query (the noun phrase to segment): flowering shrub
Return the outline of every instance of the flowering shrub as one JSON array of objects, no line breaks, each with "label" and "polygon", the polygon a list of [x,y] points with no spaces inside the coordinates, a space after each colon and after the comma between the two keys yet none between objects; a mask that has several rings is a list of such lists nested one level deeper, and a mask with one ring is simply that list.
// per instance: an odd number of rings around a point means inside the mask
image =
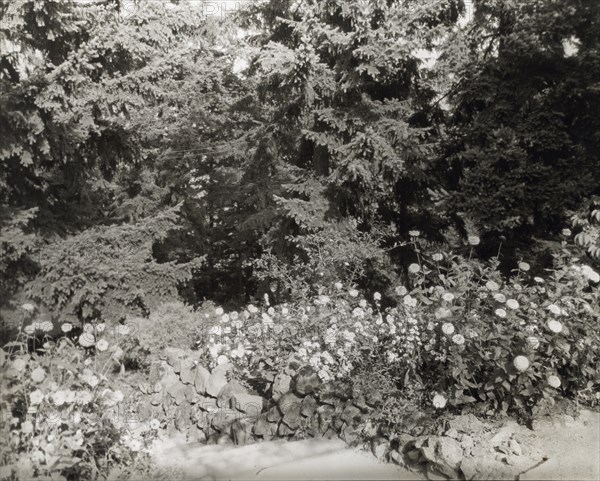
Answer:
[{"label": "flowering shrub", "polygon": [[[149,426],[140,425],[133,435],[130,431],[138,420],[129,418],[124,405],[125,394],[106,375],[120,354],[120,348],[107,337],[103,327],[87,325],[81,334],[71,339],[72,325],[63,323],[61,335],[55,340],[48,334],[55,327],[51,325],[36,322],[27,325],[17,340],[7,344],[0,351],[0,406],[2,413],[2,423],[0,427],[1,479],[94,479],[116,473],[127,473],[128,468],[143,466],[146,458],[140,452],[154,433]],[[40,343],[34,352],[30,352],[27,346],[34,336]],[[30,304],[26,304],[23,309],[31,311]]]},{"label": "flowering shrub", "polygon": [[[506,281],[499,273],[497,260],[487,265],[458,255],[439,253],[420,256],[419,262],[410,266],[411,286],[398,286],[393,294],[398,301],[395,307],[381,309],[381,294],[375,293],[372,299],[364,299],[356,288],[336,283],[329,288],[321,287],[320,294],[309,301],[271,307],[266,296],[265,310],[250,305],[241,312],[226,313],[219,307],[213,312],[206,335],[199,343],[210,366],[233,362],[251,377],[271,377],[291,363],[296,366],[311,365],[322,381],[343,380],[350,382],[357,372],[383,374],[404,391],[419,388],[427,393],[427,403],[439,409],[474,403],[479,411],[533,413],[542,400],[552,401],[557,395],[599,397],[600,335],[597,331],[599,296],[597,291],[598,275],[591,267],[582,264],[565,249],[556,259],[556,266],[546,278],[531,275],[528,262],[519,262],[512,277]],[[475,246],[478,240],[473,235],[468,244]]]}]

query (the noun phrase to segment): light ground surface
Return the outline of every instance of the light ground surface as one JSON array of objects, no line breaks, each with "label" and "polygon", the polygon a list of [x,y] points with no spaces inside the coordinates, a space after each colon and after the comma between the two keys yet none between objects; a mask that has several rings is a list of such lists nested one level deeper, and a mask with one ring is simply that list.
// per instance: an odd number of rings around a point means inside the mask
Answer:
[{"label": "light ground surface", "polygon": [[[280,481],[295,480],[396,480],[427,479],[420,474],[395,465],[380,462],[369,452],[347,447],[342,441],[317,439],[290,442],[274,441],[239,447],[231,446],[205,446],[187,443],[183,440],[171,439],[157,442],[151,452],[160,467],[179,470],[179,479],[248,480]],[[520,475],[519,480],[600,480],[600,414],[584,411],[578,419],[574,420],[568,418],[553,422],[543,422],[533,431],[519,426],[517,435],[531,446],[531,459],[522,459],[518,465],[537,466]],[[498,472],[503,479],[515,479],[514,474],[505,476]]]}]

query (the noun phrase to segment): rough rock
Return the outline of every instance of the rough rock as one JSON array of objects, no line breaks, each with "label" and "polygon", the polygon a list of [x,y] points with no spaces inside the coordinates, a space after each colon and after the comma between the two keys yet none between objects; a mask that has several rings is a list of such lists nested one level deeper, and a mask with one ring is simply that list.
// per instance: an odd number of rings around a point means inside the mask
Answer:
[{"label": "rough rock", "polygon": [[509,442],[509,448],[512,454],[517,455],[515,456],[520,456],[524,453],[522,453],[522,449],[520,445],[515,439],[511,439]]},{"label": "rough rock", "polygon": [[274,378],[272,388],[272,400],[278,401],[282,395],[289,391],[291,384],[292,380],[291,376],[283,373],[278,373]]},{"label": "rough rock", "polygon": [[458,475],[458,470],[463,457],[463,452],[461,447],[457,441],[451,438],[442,436],[438,436],[429,438],[426,445],[421,446],[421,452],[430,465],[441,473],[451,478],[456,478]]},{"label": "rough rock", "polygon": [[348,403],[341,414],[340,419],[349,425],[356,426],[361,420],[361,410],[357,407],[352,404]]},{"label": "rough rock", "polygon": [[207,369],[202,366],[197,366],[195,371],[194,384],[196,391],[203,396],[206,392],[206,388],[208,384],[208,381],[210,377],[210,373]]},{"label": "rough rock", "polygon": [[294,434],[295,433],[295,429],[290,428],[288,425],[283,422],[281,422],[278,427],[277,430],[277,434],[280,436],[289,436]]},{"label": "rough rock", "polygon": [[279,399],[278,404],[279,408],[284,415],[290,412],[297,413],[299,417],[302,404],[302,399],[290,391],[286,393]]},{"label": "rough rock", "polygon": [[301,396],[312,394],[321,385],[321,381],[317,373],[313,368],[309,366],[305,366],[299,370],[294,378],[294,388],[295,392]]},{"label": "rough rock", "polygon": [[263,412],[257,419],[254,425],[253,430],[254,434],[265,438],[269,438],[273,436],[277,433],[277,424],[269,422],[267,418],[267,414]]},{"label": "rough rock", "polygon": [[386,439],[378,437],[371,440],[371,450],[374,456],[381,461],[385,460],[387,453],[389,449],[389,446]]},{"label": "rough rock", "polygon": [[180,373],[180,379],[182,383],[187,384],[194,384],[196,372],[195,366],[191,365],[192,366],[183,366],[183,364]]},{"label": "rough rock", "polygon": [[302,404],[301,414],[306,417],[311,417],[314,413],[317,408],[317,402],[313,396],[308,395],[303,399]]},{"label": "rough rock", "polygon": [[234,368],[230,363],[220,365],[215,368],[210,376],[206,385],[206,393],[213,397],[217,397],[222,389],[228,383],[227,374]]},{"label": "rough rock", "polygon": [[263,399],[261,396],[249,394],[233,394],[231,401],[231,406],[241,412],[253,417],[257,417],[262,411],[263,403]]},{"label": "rough rock", "polygon": [[232,422],[231,427],[231,435],[235,445],[244,445],[249,444],[253,441],[252,432],[253,424],[250,420],[246,419],[240,419]]},{"label": "rough rock", "polygon": [[230,405],[230,401],[234,396],[239,395],[247,394],[247,389],[243,386],[236,380],[231,380],[225,384],[219,392],[217,398],[217,405],[222,408],[228,407]]},{"label": "rough rock", "polygon": [[267,415],[267,420],[272,423],[276,423],[281,420],[282,416],[282,414],[280,410],[277,406],[273,406],[268,410]]}]

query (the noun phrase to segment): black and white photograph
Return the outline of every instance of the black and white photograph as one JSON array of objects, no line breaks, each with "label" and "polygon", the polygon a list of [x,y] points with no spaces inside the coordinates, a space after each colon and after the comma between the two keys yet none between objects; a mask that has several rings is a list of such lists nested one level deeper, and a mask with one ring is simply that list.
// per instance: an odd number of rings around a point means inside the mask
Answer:
[{"label": "black and white photograph", "polygon": [[600,481],[600,0],[0,0],[0,481],[200,481],[427,480]]}]

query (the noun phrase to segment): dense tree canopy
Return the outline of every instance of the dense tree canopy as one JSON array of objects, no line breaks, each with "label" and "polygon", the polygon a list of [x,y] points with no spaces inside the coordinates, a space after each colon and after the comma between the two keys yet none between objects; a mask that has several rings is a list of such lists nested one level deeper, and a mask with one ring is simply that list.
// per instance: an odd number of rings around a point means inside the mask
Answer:
[{"label": "dense tree canopy", "polygon": [[[261,1],[226,19],[208,17],[192,2],[139,2],[134,15],[124,15],[119,1],[80,2],[31,0],[0,5],[0,128],[0,224],[2,228],[2,303],[6,308],[26,292],[55,312],[81,319],[108,316],[116,318],[149,310],[153,291],[196,303],[208,298],[234,304],[269,291],[279,301],[319,290],[319,279],[345,280],[385,292],[417,255],[408,232],[421,230],[432,249],[444,242],[459,248],[467,235],[482,235],[481,256],[495,254],[502,243],[507,257],[532,248],[532,240],[553,241],[582,202],[600,193],[600,88],[600,6],[583,0],[477,1],[471,21],[465,20],[465,6],[460,0],[402,1],[377,0]],[[597,254],[595,231],[588,231],[597,210],[592,208],[575,227],[592,258]]]}]

